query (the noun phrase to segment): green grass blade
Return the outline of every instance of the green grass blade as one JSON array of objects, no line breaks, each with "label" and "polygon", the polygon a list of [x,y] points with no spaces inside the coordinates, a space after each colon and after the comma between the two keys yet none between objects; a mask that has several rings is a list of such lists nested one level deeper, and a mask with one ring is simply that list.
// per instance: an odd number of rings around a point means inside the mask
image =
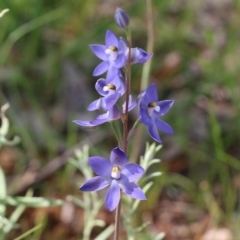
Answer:
[{"label": "green grass blade", "polygon": [[36,226],[26,232],[20,236],[14,239],[15,240],[19,240],[23,239],[32,233],[36,231],[43,226],[41,225],[43,224],[40,224]]},{"label": "green grass blade", "polygon": [[[2,168],[0,166],[0,187],[1,185],[0,190],[0,199],[5,199],[7,195],[6,181],[5,176],[5,175]],[[6,207],[4,203],[0,203],[0,216],[5,216]]]}]

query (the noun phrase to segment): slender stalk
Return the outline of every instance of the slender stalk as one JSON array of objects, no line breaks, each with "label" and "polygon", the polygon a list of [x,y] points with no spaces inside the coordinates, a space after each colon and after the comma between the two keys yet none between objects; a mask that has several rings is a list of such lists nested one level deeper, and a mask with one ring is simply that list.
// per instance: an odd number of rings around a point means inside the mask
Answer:
[{"label": "slender stalk", "polygon": [[[152,0],[146,0],[146,11],[147,31],[147,52],[149,53],[153,52],[154,44],[154,24],[153,13]],[[134,147],[131,152],[131,156],[130,158],[135,162],[137,161],[136,160],[139,155],[140,149],[142,145],[143,134],[142,130],[142,126],[140,126],[137,130],[134,137]],[[142,76],[141,81],[141,88],[140,90],[142,91],[146,89],[149,83],[149,79],[150,73],[151,63],[152,59],[149,59],[143,66]]]},{"label": "slender stalk", "polygon": [[[126,31],[127,37],[128,48],[129,48],[127,65],[125,69],[126,89],[126,102],[125,113],[123,119],[123,138],[122,147],[123,151],[127,154],[128,138],[128,112],[129,98],[130,90],[131,70],[131,36],[130,31]],[[119,230],[121,210],[121,197],[117,208],[115,214],[115,225],[114,240],[118,240],[119,238]]]},{"label": "slender stalk", "polygon": [[124,117],[123,130],[124,134],[123,143],[123,150],[126,154],[127,152],[128,139],[127,141],[128,134],[128,111],[129,99],[130,89],[131,71],[131,45],[132,47],[131,40],[131,35],[129,30],[127,33],[127,41],[129,50],[128,55],[128,59],[125,73],[126,83],[126,107]]},{"label": "slender stalk", "polygon": [[119,204],[116,210],[115,217],[115,229],[114,236],[114,240],[118,240],[119,238],[118,239],[119,235],[119,225],[120,221],[121,205],[121,197],[119,203]]}]

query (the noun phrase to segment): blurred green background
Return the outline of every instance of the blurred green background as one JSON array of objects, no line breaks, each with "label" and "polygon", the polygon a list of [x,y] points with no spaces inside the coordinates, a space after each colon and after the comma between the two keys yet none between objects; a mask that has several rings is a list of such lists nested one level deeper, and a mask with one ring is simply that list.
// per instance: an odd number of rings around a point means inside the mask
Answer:
[{"label": "blurred green background", "polygon": [[[158,156],[162,161],[159,169],[164,172],[149,195],[149,202],[143,206],[157,231],[165,231],[167,235],[166,239],[201,239],[209,229],[224,228],[230,231],[234,239],[240,239],[239,225],[240,221],[240,110],[240,41],[239,27],[240,23],[240,2],[231,0],[153,0],[154,38],[154,53],[149,81],[157,84],[160,99],[175,99],[174,106],[164,119],[173,127],[175,134],[170,136],[161,134],[164,145]],[[106,29],[110,29],[120,36],[124,36],[123,31],[117,27],[113,19],[116,7],[122,7],[130,16],[133,45],[146,49],[148,40],[147,27],[146,2],[142,0],[119,1],[103,0],[67,0],[50,0],[0,0],[0,10],[7,8],[11,10],[0,20],[0,106],[9,101],[11,107],[7,114],[11,122],[11,131],[10,136],[17,135],[21,136],[21,143],[13,148],[4,147],[0,152],[0,162],[8,177],[10,194],[22,194],[31,182],[37,196],[55,197],[64,199],[67,194],[80,195],[78,187],[82,181],[66,163],[74,148],[87,140],[90,145],[91,154],[101,154],[107,156],[110,149],[117,144],[108,132],[109,126],[106,124],[95,130],[82,129],[71,121],[78,119],[90,119],[95,117],[85,109],[96,96],[94,85],[98,78],[92,76],[92,71],[100,61],[93,54],[87,45],[95,43],[103,43]],[[81,233],[80,213],[71,226],[62,223],[59,209],[48,209],[43,213],[49,219],[40,239],[75,239]],[[30,210],[21,219],[21,226],[13,235],[14,237],[32,227],[40,216],[38,210]],[[134,65],[132,71],[132,91],[135,100],[140,90],[142,65]],[[139,155],[144,152],[144,142],[151,139],[144,133],[144,140],[136,146],[141,148]],[[54,170],[48,172],[50,163],[55,160],[62,165]],[[32,182],[28,172],[40,174],[39,179]],[[180,226],[186,230],[172,233]],[[131,116],[132,122],[138,116],[134,112]],[[107,214],[106,219],[113,218]]]}]

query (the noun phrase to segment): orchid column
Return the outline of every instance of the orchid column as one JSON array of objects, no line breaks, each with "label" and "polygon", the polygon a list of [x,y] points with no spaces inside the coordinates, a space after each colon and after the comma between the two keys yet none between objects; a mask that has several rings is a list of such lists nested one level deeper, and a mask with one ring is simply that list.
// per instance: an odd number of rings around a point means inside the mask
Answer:
[{"label": "orchid column", "polygon": [[[147,126],[150,136],[156,141],[161,143],[157,128],[168,134],[174,133],[172,128],[165,122],[159,118],[169,110],[173,104],[173,100],[158,101],[157,90],[155,84],[150,85],[147,89],[138,96],[137,101],[133,101],[130,93],[131,73],[131,64],[144,63],[153,56],[140,48],[132,48],[131,35],[128,28],[129,22],[129,17],[122,9],[118,8],[115,13],[115,20],[118,26],[124,29],[127,37],[127,42],[122,38],[118,38],[112,31],[107,30],[105,37],[105,45],[97,44],[90,45],[91,49],[96,56],[103,61],[93,70],[93,76],[99,76],[106,73],[106,77],[98,79],[95,86],[97,92],[102,96],[98,99],[93,101],[88,107],[89,111],[101,110],[105,113],[99,115],[94,119],[89,121],[75,120],[74,122],[81,126],[88,127],[95,127],[106,122],[110,122],[119,145],[111,151],[109,160],[103,157],[95,156],[89,158],[89,164],[92,169],[98,176],[86,181],[80,188],[81,191],[97,191],[109,186],[105,201],[106,206],[111,212],[116,208],[115,223],[115,229],[114,240],[117,240],[119,236],[119,226],[121,207],[121,198],[122,194],[138,200],[146,200],[145,195],[139,186],[135,182],[141,177],[144,172],[143,168],[137,164],[133,163],[128,163],[127,148],[129,138],[137,124],[141,122]],[[131,130],[128,129],[128,114],[136,105],[139,109],[139,117]],[[115,124],[121,117],[122,123],[122,129]],[[122,110],[118,105],[122,103]],[[122,97],[126,99],[121,103]]]}]

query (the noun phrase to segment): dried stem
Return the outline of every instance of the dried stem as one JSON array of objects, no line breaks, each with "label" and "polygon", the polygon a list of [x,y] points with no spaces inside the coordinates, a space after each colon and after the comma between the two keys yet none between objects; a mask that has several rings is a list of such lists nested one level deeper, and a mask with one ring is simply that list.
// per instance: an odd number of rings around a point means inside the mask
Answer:
[{"label": "dried stem", "polygon": [[[146,0],[146,10],[147,30],[147,52],[149,53],[153,52],[154,44],[154,24],[153,13],[152,0]],[[132,149],[131,156],[131,160],[132,158],[135,163],[137,161],[136,160],[139,155],[140,149],[142,145],[142,127],[139,127],[136,132],[134,138],[134,146],[136,146]],[[143,68],[141,82],[141,91],[144,91],[147,87],[149,83],[149,79],[150,73],[151,63],[152,59],[150,59],[144,64]]]},{"label": "dried stem", "polygon": [[[147,52],[149,53],[153,52],[154,40],[154,36],[153,19],[153,15],[152,0],[146,0],[146,8],[147,26]],[[150,70],[152,58],[151,58],[144,64],[143,68],[141,82],[141,91],[142,91],[147,88],[149,80]]]}]

